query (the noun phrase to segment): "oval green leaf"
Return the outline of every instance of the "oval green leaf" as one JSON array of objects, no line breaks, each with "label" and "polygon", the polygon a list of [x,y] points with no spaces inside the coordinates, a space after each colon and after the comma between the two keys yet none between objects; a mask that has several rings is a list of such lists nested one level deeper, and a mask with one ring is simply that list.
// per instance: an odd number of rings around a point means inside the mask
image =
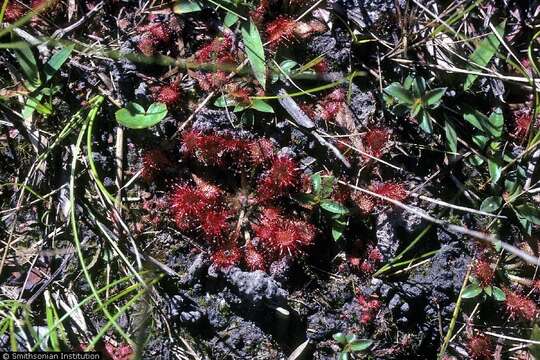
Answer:
[{"label": "oval green leaf", "polygon": [[491,114],[488,119],[489,125],[489,132],[492,137],[496,138],[500,138],[502,135],[504,127],[504,118],[502,110],[500,108],[496,108]]},{"label": "oval green leaf", "polygon": [[181,1],[176,1],[173,7],[173,12],[177,14],[183,14],[200,11],[200,9],[201,11],[203,6],[201,2],[193,0],[179,0]]},{"label": "oval green leaf", "polygon": [[336,214],[344,215],[349,213],[349,210],[344,206],[336,202],[329,200],[325,200],[321,202],[321,208],[329,212]]},{"label": "oval green leaf", "polygon": [[540,211],[537,207],[526,204],[521,204],[523,205],[516,206],[514,209],[519,218],[523,218],[532,223],[536,225],[540,225]]},{"label": "oval green leaf", "polygon": [[482,287],[481,289],[478,285],[472,284],[470,285],[469,285],[465,288],[461,297],[464,298],[473,298],[477,296],[481,293],[482,293]]},{"label": "oval green leaf", "polygon": [[222,95],[215,100],[214,105],[214,106],[219,107],[227,107],[232,106],[230,107],[237,105],[237,102],[233,99],[226,95]]},{"label": "oval green leaf", "polygon": [[441,100],[445,93],[447,89],[446,87],[444,88],[438,88],[427,91],[422,97],[422,102],[426,105],[432,108],[434,108],[440,105]]},{"label": "oval green leaf", "polygon": [[504,301],[506,298],[504,291],[498,287],[494,286],[492,288],[493,298],[498,301]]},{"label": "oval green leaf", "polygon": [[163,120],[167,114],[167,108],[165,104],[161,103],[152,103],[146,111],[145,111],[143,107],[137,103],[129,102],[126,107],[119,110],[115,113],[116,120],[121,124],[132,129],[142,129],[151,127]]},{"label": "oval green leaf", "polygon": [[404,88],[401,84],[397,83],[392,83],[384,89],[384,93],[385,92],[389,95],[397,99],[400,103],[404,104],[411,105],[415,102],[413,98],[409,91]]},{"label": "oval green leaf", "polygon": [[260,99],[253,99],[250,108],[251,108],[261,112],[270,113],[274,113],[272,106],[265,101]]},{"label": "oval green leaf", "polygon": [[338,332],[333,335],[333,339],[337,342],[343,344],[347,342],[347,340],[345,334]]},{"label": "oval green leaf", "polygon": [[490,213],[494,212],[499,209],[502,205],[503,200],[502,197],[498,196],[493,196],[486,198],[482,203],[479,210]]},{"label": "oval green leaf", "polygon": [[320,173],[316,173],[311,176],[311,178],[313,186],[313,191],[315,194],[319,194],[321,190],[321,186],[322,180]]},{"label": "oval green leaf", "polygon": [[357,340],[350,344],[350,347],[351,351],[355,352],[359,352],[365,350],[371,346],[373,342],[372,340],[366,339],[360,339],[362,340]]},{"label": "oval green leaf", "polygon": [[488,159],[488,168],[491,179],[491,184],[496,184],[500,178],[502,174],[502,167],[497,160],[493,159]]},{"label": "oval green leaf", "polygon": [[432,120],[428,112],[424,109],[422,109],[418,115],[417,118],[419,121],[419,125],[422,130],[428,134],[432,134],[433,130]]}]

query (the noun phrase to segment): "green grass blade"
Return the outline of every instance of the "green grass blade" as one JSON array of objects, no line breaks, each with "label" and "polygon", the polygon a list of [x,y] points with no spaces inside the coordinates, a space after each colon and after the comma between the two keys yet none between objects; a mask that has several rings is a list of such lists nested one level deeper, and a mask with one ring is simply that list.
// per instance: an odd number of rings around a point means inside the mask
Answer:
[{"label": "green grass blade", "polygon": [[38,65],[35,57],[33,53],[31,48],[19,48],[13,50],[18,63],[20,68],[24,74],[25,78],[26,85],[29,90],[33,90],[37,88],[41,83]]},{"label": "green grass blade", "polygon": [[74,49],[74,45],[71,45],[64,48],[52,56],[49,60],[45,65],[43,71],[45,75],[45,82],[48,82],[56,73],[66,61],[69,57]]},{"label": "green grass blade", "polygon": [[[88,303],[96,298],[96,297],[110,289],[115,287],[127,281],[131,280],[134,276],[128,275],[112,282],[109,284],[97,290],[97,292],[90,295],[85,298],[72,308],[56,321],[53,325],[48,328],[49,332],[54,331],[58,327],[76,311]],[[46,333],[40,340],[41,340],[50,335]],[[154,281],[157,282],[162,277],[158,276]],[[31,351],[36,351],[38,347],[34,347]]]},{"label": "green grass blade", "polygon": [[[46,313],[46,318],[48,329],[54,322],[54,309],[53,311],[54,306],[51,301],[50,294],[47,290],[44,293]],[[50,331],[49,334],[50,341],[53,351],[61,351],[58,339],[57,332],[55,331]]]},{"label": "green grass blade", "polygon": [[[481,67],[485,67],[491,60],[498,50],[500,45],[500,41],[496,35],[492,33],[483,40],[480,43],[474,52],[470,56],[468,60],[471,64],[467,67],[470,70],[476,70],[478,66]],[[478,75],[473,74],[469,74],[466,79],[463,87],[465,91],[469,90],[475,81]],[[506,20],[504,20],[496,26],[497,34],[504,35]]]},{"label": "green grass blade", "polygon": [[78,158],[82,142],[88,126],[88,120],[83,125],[76,142],[73,152],[73,156],[71,166],[69,186],[70,220],[71,229],[76,250],[84,276],[92,292],[95,296],[95,298],[98,303],[101,310],[106,316],[108,321],[112,322],[114,327],[123,338],[129,341],[129,337],[122,328],[118,325],[109,312],[103,305],[101,298],[97,295],[97,291],[88,270],[82,249],[79,237],[78,221],[76,215],[75,181]]},{"label": "green grass blade", "polygon": [[96,166],[94,161],[93,150],[93,134],[94,124],[100,107],[104,99],[101,95],[94,104],[87,117],[88,121],[88,128],[86,142],[87,140],[87,158],[91,173],[97,186],[107,201],[110,205],[114,204],[115,200],[114,196],[107,190],[105,186],[101,180]]}]

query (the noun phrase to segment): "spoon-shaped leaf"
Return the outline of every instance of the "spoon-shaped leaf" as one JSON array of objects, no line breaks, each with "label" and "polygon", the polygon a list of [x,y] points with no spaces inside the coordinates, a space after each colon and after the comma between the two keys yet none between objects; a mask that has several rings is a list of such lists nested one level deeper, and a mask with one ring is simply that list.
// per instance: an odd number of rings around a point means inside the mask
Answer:
[{"label": "spoon-shaped leaf", "polygon": [[132,129],[144,129],[153,126],[161,121],[167,114],[167,108],[165,104],[161,103],[152,103],[146,111],[141,105],[133,102],[129,102],[126,107],[119,110],[115,113],[116,120],[121,124]]}]

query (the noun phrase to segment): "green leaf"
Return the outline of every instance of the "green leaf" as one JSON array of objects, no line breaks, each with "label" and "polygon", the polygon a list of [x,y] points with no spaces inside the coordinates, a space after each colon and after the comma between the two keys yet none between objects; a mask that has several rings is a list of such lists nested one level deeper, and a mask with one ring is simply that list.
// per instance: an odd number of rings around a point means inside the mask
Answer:
[{"label": "green leaf", "polygon": [[357,340],[351,343],[350,346],[351,351],[355,352],[359,352],[365,350],[371,346],[373,342],[374,341],[367,339],[363,339],[365,340],[359,339],[361,340]]},{"label": "green leaf", "polygon": [[493,290],[492,286],[488,286],[484,288],[483,289],[483,290],[487,295],[491,297],[492,295],[492,290]]},{"label": "green leaf", "polygon": [[338,241],[342,236],[346,228],[346,225],[341,223],[338,221],[334,221],[332,224],[332,230],[331,228],[332,236],[332,237],[334,241]]},{"label": "green leaf", "polygon": [[263,89],[266,87],[266,68],[263,44],[256,26],[250,18],[250,21],[242,24],[241,30],[247,56],[256,79],[257,79]]},{"label": "green leaf", "polygon": [[444,88],[438,88],[427,91],[422,97],[422,101],[425,105],[431,107],[429,108],[434,108],[440,105],[441,100],[445,93],[447,89],[446,87]]},{"label": "green leaf", "polygon": [[498,287],[494,286],[492,287],[493,297],[493,298],[498,301],[504,301],[506,298],[504,291]]},{"label": "green leaf", "polygon": [[504,120],[501,109],[497,109],[488,117],[475,109],[469,107],[465,107],[463,117],[465,120],[484,133],[484,135],[488,135],[492,138],[496,138],[501,137],[504,125]]},{"label": "green leaf", "polygon": [[347,342],[346,335],[340,332],[333,334],[333,339],[337,342],[341,344],[346,344]]},{"label": "green leaf", "polygon": [[411,105],[414,103],[414,99],[408,90],[407,90],[400,84],[396,82],[391,84],[385,88],[384,87],[384,92],[393,97],[397,99],[400,103],[404,104]]},{"label": "green leaf", "polygon": [[472,140],[477,147],[482,150],[484,150],[489,141],[489,137],[486,136],[481,134],[475,134],[472,136]]},{"label": "green leaf", "polygon": [[322,180],[320,173],[316,173],[311,176],[311,178],[313,186],[313,191],[315,194],[319,194],[321,192],[321,188]]},{"label": "green leaf", "polygon": [[[288,59],[283,61],[279,64],[279,68],[276,67],[271,73],[271,82],[274,83],[281,79],[283,81],[287,81],[287,77],[283,74],[286,74],[288,77],[292,73],[294,68],[298,66],[297,62],[293,60]],[[300,71],[302,70],[297,70]]]},{"label": "green leaf", "polygon": [[234,14],[228,11],[224,19],[224,26],[228,27],[229,28],[237,22],[239,18],[238,15]]},{"label": "green leaf", "polygon": [[[532,355],[534,359],[540,359],[540,345],[536,344],[532,344],[530,345],[529,346],[529,351],[531,355]],[[531,332],[531,336],[530,339],[534,341],[540,341],[540,327],[536,324],[534,324],[534,326]]]},{"label": "green leaf", "polygon": [[129,102],[126,107],[119,110],[115,113],[116,120],[121,124],[132,129],[142,129],[150,127],[160,122],[167,114],[167,108],[165,104],[161,103],[152,103],[146,111],[145,111],[143,107],[137,103]]},{"label": "green leaf", "polygon": [[18,49],[13,49],[18,63],[25,77],[25,85],[29,90],[33,90],[40,86],[41,82],[37,62],[35,58],[31,48],[22,48]]},{"label": "green leaf", "polygon": [[499,209],[502,205],[503,201],[502,197],[498,196],[493,196],[486,198],[482,203],[479,210],[490,213],[494,212]]},{"label": "green leaf", "polygon": [[338,360],[347,360],[349,359],[348,354],[348,352],[344,351],[342,351],[339,355]]},{"label": "green leaf", "polygon": [[301,193],[297,194],[296,194],[294,198],[299,202],[305,204],[315,204],[317,203],[317,199],[315,195],[311,194]]},{"label": "green leaf", "polygon": [[[484,68],[491,60],[498,50],[500,43],[498,38],[495,34],[491,34],[481,41],[478,46],[475,50],[469,57],[469,63],[473,63],[467,67],[468,70],[475,71],[483,71],[472,64],[476,64]],[[466,79],[463,87],[466,92],[470,87],[471,87],[478,76],[479,75],[469,74]],[[495,28],[498,34],[502,37],[504,36],[504,31],[506,20],[504,20],[497,26]]]},{"label": "green leaf", "polygon": [[180,1],[176,1],[173,7],[173,12],[177,14],[183,14],[200,11],[203,7],[202,2],[201,2],[197,0],[178,0]]},{"label": "green leaf", "polygon": [[345,336],[347,343],[350,344],[352,342],[356,341],[357,337],[355,334],[349,334]]},{"label": "green leaf", "polygon": [[517,211],[515,211],[520,225],[525,233],[530,236],[532,235],[532,223],[526,219],[527,218],[521,216]]},{"label": "green leaf", "polygon": [[484,162],[484,158],[480,157],[482,156],[472,155],[469,159],[468,161],[472,166],[477,167],[483,164]]},{"label": "green leaf", "polygon": [[41,101],[43,97],[42,93],[35,96],[36,97],[29,96],[26,101],[24,107],[22,111],[23,118],[26,120],[31,120],[33,115],[34,111],[36,111],[41,114],[47,116],[52,114],[53,110],[49,104],[43,104]]},{"label": "green leaf", "polygon": [[45,79],[45,83],[49,81],[61,67],[69,57],[73,51],[74,45],[69,45],[61,50],[54,54],[45,65],[44,68]]},{"label": "green leaf", "polygon": [[265,101],[261,99],[253,99],[250,107],[258,111],[268,113],[274,113],[272,106]]},{"label": "green leaf", "polygon": [[418,116],[419,120],[419,125],[421,129],[425,132],[429,134],[431,134],[433,131],[432,121],[430,116],[426,110],[421,110]]},{"label": "green leaf", "polygon": [[491,179],[492,184],[496,184],[500,178],[502,173],[502,168],[498,162],[499,161],[497,161],[493,159],[488,159],[488,168]]},{"label": "green leaf", "polygon": [[504,117],[501,109],[500,108],[496,108],[494,112],[492,113],[488,119],[490,127],[489,128],[489,132],[492,137],[497,138],[501,137],[502,133],[503,133],[504,123]]},{"label": "green leaf", "polygon": [[219,107],[231,107],[237,105],[237,102],[226,95],[222,95],[215,100],[214,105],[214,106]]},{"label": "green leaf", "polygon": [[332,213],[336,214],[345,215],[349,213],[349,210],[344,206],[334,201],[326,199],[322,201],[320,206],[325,210]]},{"label": "green leaf", "polygon": [[455,129],[455,127],[452,121],[447,118],[446,117],[445,124],[445,128],[444,126],[445,132],[446,140],[448,148],[454,153],[457,153],[457,133]]},{"label": "green leaf", "polygon": [[412,87],[413,83],[415,80],[415,79],[412,75],[408,75],[403,82],[403,86],[406,90],[410,90]]},{"label": "green leaf", "polygon": [[246,104],[236,103],[235,108],[234,106],[233,112],[239,112],[247,109],[250,108],[251,104]]},{"label": "green leaf", "polygon": [[413,117],[417,117],[418,114],[424,109],[421,101],[415,101],[412,105],[410,109],[411,116]]},{"label": "green leaf", "polygon": [[412,84],[412,88],[414,97],[417,98],[421,98],[426,91],[426,83],[425,78],[417,76],[419,77],[414,77]]},{"label": "green leaf", "polygon": [[45,87],[40,90],[40,93],[46,96],[53,96],[60,92],[60,91],[62,87],[57,85],[50,87]]},{"label": "green leaf", "polygon": [[289,74],[291,73],[293,68],[297,66],[298,64],[297,62],[293,60],[288,59],[283,61],[282,61],[279,65],[281,69],[282,70],[286,73]]},{"label": "green leaf", "polygon": [[510,194],[512,194],[520,187],[518,182],[517,182],[515,177],[510,177],[513,175],[509,174],[509,176],[505,179],[504,184],[505,191]]},{"label": "green leaf", "polygon": [[521,204],[523,205],[516,206],[515,209],[516,213],[521,217],[536,225],[540,225],[540,209],[527,204]]},{"label": "green leaf", "polygon": [[470,285],[468,285],[464,290],[462,296],[462,298],[473,298],[477,296],[481,293],[482,293],[482,287],[481,289],[478,285],[472,284]]},{"label": "green leaf", "polygon": [[[488,150],[489,149],[491,152],[491,153],[495,153],[501,150],[502,143],[498,141],[490,141]],[[502,161],[505,157],[507,160],[508,161],[512,161],[513,159],[514,158],[507,156],[509,155],[502,153],[504,154],[500,154],[503,156],[503,159],[501,159]]]},{"label": "green leaf", "polygon": [[463,115],[464,120],[465,120],[478,129],[484,132],[488,132],[486,129],[486,125],[484,125],[489,123],[489,118],[480,112],[472,108],[468,107],[467,106],[464,110]]}]

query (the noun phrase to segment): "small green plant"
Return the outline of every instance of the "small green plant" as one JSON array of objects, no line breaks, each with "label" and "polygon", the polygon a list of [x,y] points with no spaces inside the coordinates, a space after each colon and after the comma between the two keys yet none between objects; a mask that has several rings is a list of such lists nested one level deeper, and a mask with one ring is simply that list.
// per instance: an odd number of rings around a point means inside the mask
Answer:
[{"label": "small green plant", "polygon": [[505,296],[504,291],[498,287],[492,285],[484,286],[474,277],[472,277],[468,280],[472,283],[466,287],[463,292],[462,297],[467,299],[471,298],[475,298],[481,295],[485,298],[486,297],[490,297],[497,301],[505,301]]},{"label": "small green plant", "polygon": [[[516,170],[508,173],[504,181],[500,185],[492,186],[496,191],[504,193],[501,195],[490,196],[484,199],[480,206],[480,210],[490,213],[494,213],[503,211],[505,207],[511,210],[510,214],[515,216],[524,233],[531,235],[532,231],[533,225],[540,225],[540,209],[532,202],[524,196],[523,184],[526,179],[526,175],[525,170],[522,166],[518,166]],[[493,174],[491,177],[493,183]]]},{"label": "small green plant", "polygon": [[341,351],[338,358],[340,360],[348,360],[350,355],[356,353],[361,352],[367,349],[372,345],[373,341],[369,339],[358,339],[355,334],[350,334],[346,335],[340,332],[333,335],[334,340],[341,346]]},{"label": "small green plant", "polygon": [[427,85],[425,80],[421,77],[414,77],[408,76],[402,85],[396,82],[391,84],[383,90],[389,97],[384,98],[388,105],[393,105],[395,100],[397,100],[395,107],[398,112],[409,112],[412,117],[416,118],[419,122],[420,128],[427,133],[432,133],[433,130],[432,119],[430,111],[438,107],[441,103],[447,88],[436,88],[431,90],[427,90]]},{"label": "small green plant", "polygon": [[331,196],[334,190],[334,176],[323,176],[319,173],[311,175],[312,189],[312,193],[308,194],[301,194],[299,200],[303,203],[313,206],[318,206],[329,216],[331,220],[332,236],[335,241],[340,240],[347,225],[349,210],[344,206],[336,201],[332,200]]},{"label": "small green plant", "polygon": [[53,97],[60,92],[61,86],[53,84],[53,77],[67,60],[73,51],[73,46],[68,46],[59,50],[44,64],[40,63],[30,48],[24,47],[13,50],[20,69],[23,75],[24,85],[29,92],[25,103],[21,113],[26,120],[32,119],[35,112],[46,118],[54,114]]},{"label": "small green plant", "polygon": [[508,151],[504,137],[505,120],[502,109],[496,107],[488,116],[469,106],[462,106],[463,119],[473,127],[471,139],[477,150],[477,154],[471,156],[468,163],[478,169],[486,165],[489,176],[489,180],[493,191],[502,195],[496,195],[485,198],[480,206],[480,210],[491,213],[502,211],[506,206],[511,209],[525,233],[532,234],[532,225],[540,225],[540,210],[527,199],[524,195],[523,185],[528,177],[524,165],[518,165],[515,170],[509,171],[503,179],[503,169],[514,160],[512,156]]},{"label": "small green plant", "polygon": [[480,259],[475,262],[474,269],[474,274],[469,277],[470,284],[463,291],[461,297],[466,299],[475,298],[482,295],[482,300],[486,300],[486,297],[490,297],[497,301],[504,301],[506,297],[504,291],[495,285],[494,281],[496,277],[496,271],[493,266],[492,262],[486,259]]},{"label": "small green plant", "polygon": [[121,124],[132,129],[141,129],[148,128],[155,125],[165,118],[167,114],[167,106],[163,103],[154,103],[149,106],[147,110],[146,110],[140,105],[134,102],[129,102],[126,107],[119,110],[115,113],[116,120]]},{"label": "small green plant", "polygon": [[509,160],[508,156],[504,154],[504,149],[502,141],[501,143],[504,126],[504,117],[501,109],[497,108],[491,113],[489,117],[477,110],[468,106],[464,106],[463,111],[463,119],[475,128],[472,138],[472,142],[476,145],[479,151],[486,156],[473,155],[470,160],[471,165],[476,167],[481,165],[487,161],[488,169],[491,179],[491,184],[496,184],[500,178],[502,173],[503,162]]}]

